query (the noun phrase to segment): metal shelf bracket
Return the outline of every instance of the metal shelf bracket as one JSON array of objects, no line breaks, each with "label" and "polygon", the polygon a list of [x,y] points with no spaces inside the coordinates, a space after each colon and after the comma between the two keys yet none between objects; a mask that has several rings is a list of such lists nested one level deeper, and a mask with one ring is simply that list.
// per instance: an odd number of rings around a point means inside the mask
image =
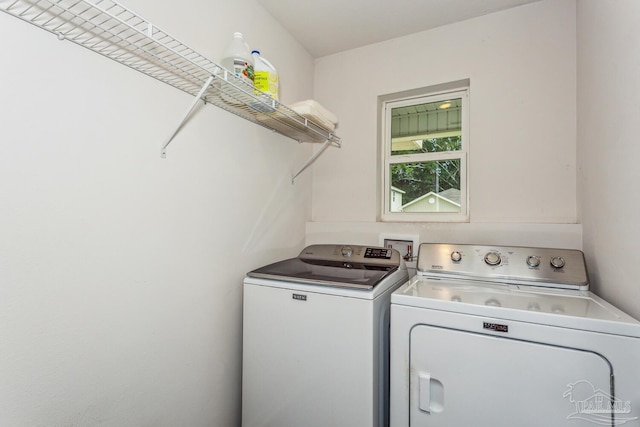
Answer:
[{"label": "metal shelf bracket", "polygon": [[295,179],[317,159],[328,147],[331,143],[332,141],[331,139],[327,139],[322,145],[307,161],[292,178],[292,184],[295,183]]},{"label": "metal shelf bracket", "polygon": [[166,151],[167,147],[172,141],[179,131],[183,126],[197,105],[212,82],[215,77],[213,74],[207,80],[203,86],[195,97],[182,119],[166,141],[162,146],[161,151],[161,157],[166,159]]}]

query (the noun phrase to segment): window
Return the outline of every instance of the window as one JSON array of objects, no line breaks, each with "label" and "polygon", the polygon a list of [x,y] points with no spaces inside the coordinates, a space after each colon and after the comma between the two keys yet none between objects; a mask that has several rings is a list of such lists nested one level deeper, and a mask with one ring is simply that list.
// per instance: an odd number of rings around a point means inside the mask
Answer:
[{"label": "window", "polygon": [[381,156],[382,193],[380,198],[382,202],[381,219],[387,221],[468,221],[468,201],[467,164],[468,82],[466,87],[457,86],[456,90],[424,91],[418,95],[414,93],[410,96],[391,95],[381,98]]}]

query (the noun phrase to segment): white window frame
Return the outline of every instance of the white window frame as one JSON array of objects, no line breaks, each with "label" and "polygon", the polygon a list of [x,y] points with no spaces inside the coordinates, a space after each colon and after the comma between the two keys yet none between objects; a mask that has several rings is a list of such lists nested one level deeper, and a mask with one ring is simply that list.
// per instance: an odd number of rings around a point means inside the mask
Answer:
[{"label": "white window frame", "polygon": [[[469,222],[469,192],[468,169],[469,137],[469,86],[455,87],[455,89],[435,92],[424,91],[419,94],[407,97],[389,98],[381,102],[380,116],[381,120],[381,157],[380,173],[381,177],[380,216],[381,221],[396,222]],[[391,212],[391,183],[390,168],[392,164],[400,163],[427,162],[450,159],[460,160],[460,213],[447,213]],[[448,100],[452,98],[460,98],[462,103],[461,124],[461,149],[456,151],[411,154],[391,156],[391,112],[393,108]]]}]

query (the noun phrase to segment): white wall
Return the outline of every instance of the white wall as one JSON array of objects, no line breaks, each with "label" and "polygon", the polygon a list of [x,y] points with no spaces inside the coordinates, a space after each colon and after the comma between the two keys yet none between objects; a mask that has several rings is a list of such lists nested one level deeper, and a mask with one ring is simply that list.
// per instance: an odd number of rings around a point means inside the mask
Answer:
[{"label": "white wall", "polygon": [[578,134],[579,194],[581,218],[584,228],[584,247],[594,288],[599,294],[637,318],[640,318],[640,288],[637,269],[640,264],[640,252],[637,245],[640,240],[640,201],[637,184],[640,180],[638,130],[638,118],[640,114],[640,81],[637,76],[640,65],[640,3],[635,0],[621,0],[613,2],[597,0],[579,0],[577,4],[578,42]]},{"label": "white wall", "polygon": [[[340,120],[338,132],[343,141],[343,149],[328,151],[314,166],[312,226],[314,235],[321,228],[330,234],[337,223],[375,223],[379,208],[377,202],[377,98],[381,95],[470,78],[470,224],[433,224],[423,238],[433,240],[432,231],[447,240],[447,230],[453,230],[452,238],[463,238],[461,231],[481,230],[481,234],[467,234],[483,241],[494,238],[496,232],[510,230],[510,241],[526,245],[531,224],[565,224],[569,234],[574,233],[576,220],[576,37],[574,0],[545,0],[505,11],[321,58],[316,61],[315,96],[329,109],[336,113]],[[396,225],[373,226],[377,230],[395,230]],[[576,242],[573,236],[559,245],[573,246]],[[523,224],[519,228],[508,224]],[[492,222],[492,227],[481,226]]]},{"label": "white wall", "polygon": [[[167,159],[160,159],[160,146],[192,100],[184,93],[0,12],[1,99],[0,178],[0,426],[239,426],[241,373],[241,283],[246,270],[299,252],[304,241],[305,223],[310,217],[310,173],[305,173],[291,186],[291,174],[311,153],[311,149],[210,106],[201,109],[169,147]],[[126,0],[126,5],[207,56],[218,59],[234,31],[243,31],[249,44],[260,49],[281,71],[283,101],[291,102],[312,97],[313,59],[253,1],[213,2],[203,0],[163,1]]]}]

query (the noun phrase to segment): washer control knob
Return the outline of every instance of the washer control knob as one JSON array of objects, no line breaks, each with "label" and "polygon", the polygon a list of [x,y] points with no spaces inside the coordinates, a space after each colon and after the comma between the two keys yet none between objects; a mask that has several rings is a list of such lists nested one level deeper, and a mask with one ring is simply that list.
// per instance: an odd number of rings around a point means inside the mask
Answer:
[{"label": "washer control knob", "polygon": [[562,257],[558,256],[554,256],[556,257],[551,258],[550,263],[552,267],[559,269],[564,267],[565,265],[565,261]]},{"label": "washer control knob", "polygon": [[540,258],[536,256],[528,256],[526,261],[528,266],[534,268],[538,267],[540,264]]},{"label": "washer control knob", "polygon": [[484,259],[485,263],[489,265],[494,266],[498,265],[501,263],[501,259],[500,255],[496,252],[489,252],[485,255]]},{"label": "washer control knob", "polygon": [[453,262],[457,262],[461,261],[462,257],[462,254],[458,251],[453,251],[451,254],[451,259]]},{"label": "washer control knob", "polygon": [[353,249],[349,246],[345,246],[341,248],[341,254],[345,257],[351,257],[353,253]]}]

